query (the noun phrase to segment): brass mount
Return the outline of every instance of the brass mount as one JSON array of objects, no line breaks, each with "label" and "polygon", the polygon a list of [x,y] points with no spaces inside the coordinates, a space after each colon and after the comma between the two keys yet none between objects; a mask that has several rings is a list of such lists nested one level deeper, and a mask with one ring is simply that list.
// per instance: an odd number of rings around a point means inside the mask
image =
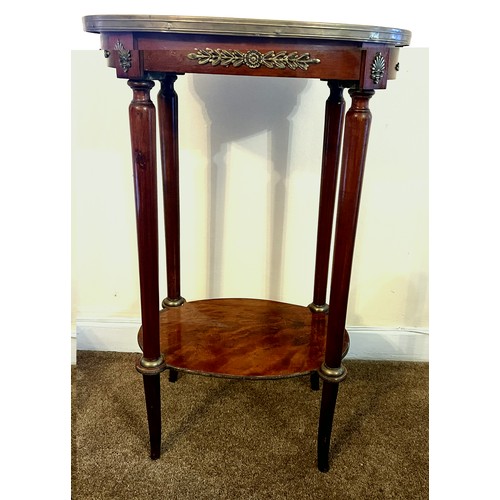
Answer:
[{"label": "brass mount", "polygon": [[339,383],[343,381],[347,376],[347,370],[343,364],[337,368],[332,368],[328,367],[324,362],[320,368],[318,372],[320,377],[324,380],[331,383]]}]

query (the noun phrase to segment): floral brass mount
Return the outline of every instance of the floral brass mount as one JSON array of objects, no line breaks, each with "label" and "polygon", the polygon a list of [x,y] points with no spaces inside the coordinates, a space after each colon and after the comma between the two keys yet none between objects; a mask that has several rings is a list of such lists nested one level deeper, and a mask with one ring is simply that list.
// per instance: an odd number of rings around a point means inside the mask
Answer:
[{"label": "floral brass mount", "polygon": [[377,52],[373,60],[371,67],[371,73],[370,75],[374,83],[377,84],[381,81],[385,71],[385,60],[381,53]]},{"label": "floral brass mount", "polygon": [[256,50],[250,50],[246,52],[241,52],[237,50],[227,49],[215,49],[207,48],[205,49],[195,49],[196,52],[188,54],[188,58],[192,60],[197,60],[200,65],[210,64],[214,66],[220,65],[237,67],[245,65],[252,69],[264,66],[271,69],[277,68],[282,69],[288,68],[294,70],[296,69],[307,70],[310,64],[319,64],[320,60],[315,58],[311,58],[309,53],[305,53],[300,55],[295,51],[287,54],[286,50],[275,53],[274,51],[263,53]]}]

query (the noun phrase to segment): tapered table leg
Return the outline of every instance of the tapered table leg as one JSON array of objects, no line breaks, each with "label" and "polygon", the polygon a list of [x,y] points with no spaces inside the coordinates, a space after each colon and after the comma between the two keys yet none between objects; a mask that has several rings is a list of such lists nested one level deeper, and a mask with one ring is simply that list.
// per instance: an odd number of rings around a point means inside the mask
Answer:
[{"label": "tapered table leg", "polygon": [[[309,307],[313,313],[324,313],[328,311],[328,306],[326,302],[327,286],[332,234],[336,187],[337,181],[345,103],[343,96],[343,87],[339,81],[328,81],[330,93],[325,105],[325,117],[323,151],[322,172],[321,174],[316,253],[313,300]],[[312,372],[310,378],[311,390],[319,390],[319,372]]]},{"label": "tapered table leg", "polygon": [[[165,237],[166,245],[167,295],[162,302],[162,307],[179,307],[186,301],[181,295],[180,264],[180,215],[179,182],[178,139],[178,101],[174,86],[177,75],[171,75],[165,75],[161,82],[161,87],[158,98],[159,129],[162,170]],[[169,374],[169,382],[176,382],[178,378],[178,372],[170,367]]]},{"label": "tapered table leg", "polygon": [[159,458],[161,453],[161,408],[160,385],[160,374],[155,375],[143,375],[148,424],[150,439],[150,457],[154,460]]},{"label": "tapered table leg", "polygon": [[316,253],[313,301],[308,307],[314,312],[325,312],[329,309],[326,303],[327,285],[333,224],[336,187],[337,182],[345,104],[343,96],[343,88],[338,81],[327,81],[330,89],[330,95],[326,101],[322,169],[320,185],[320,193]]},{"label": "tapered table leg", "polygon": [[161,440],[160,391],[159,373],[164,369],[163,357],[160,352],[159,333],[158,239],[158,231],[157,200],[155,108],[150,99],[150,89],[154,86],[153,82],[146,80],[129,80],[128,85],[133,89],[133,98],[129,108],[129,113],[135,192],[137,234],[140,281],[141,313],[143,334],[143,355],[136,366],[139,372],[143,374],[151,444],[151,458],[158,458]]},{"label": "tapered table leg", "polygon": [[170,368],[169,371],[169,382],[175,383],[178,379],[179,371],[172,368]]},{"label": "tapered table leg", "polygon": [[159,296],[158,273],[158,232],[156,162],[155,108],[149,97],[150,90],[155,84],[150,81],[137,81],[131,80],[127,82],[133,91],[133,99],[129,107],[129,112],[134,178],[140,285],[141,309],[142,324],[144,335],[144,343],[143,350],[144,358],[151,361],[159,358]]},{"label": "tapered table leg", "polygon": [[322,472],[328,472],[329,468],[329,459],[330,439],[333,423],[333,419],[339,386],[338,383],[334,383],[324,382],[322,394],[320,413],[318,439],[318,469]]},{"label": "tapered table leg", "polygon": [[347,373],[341,362],[352,263],[363,176],[371,118],[371,113],[368,106],[369,100],[374,94],[374,90],[362,90],[352,89],[349,92],[353,101],[346,117],[342,157],[342,168],[339,189],[330,298],[330,306],[325,353],[325,361],[319,371],[320,377],[324,380],[318,434],[318,468],[325,473],[328,469],[330,441],[335,404],[338,392],[338,384],[345,379]]},{"label": "tapered table leg", "polygon": [[319,375],[317,371],[313,371],[315,372],[311,372],[310,377],[310,386],[312,390],[317,391],[319,390],[320,386]]},{"label": "tapered table leg", "polygon": [[185,301],[181,296],[180,275],[180,216],[179,183],[178,138],[178,101],[174,86],[177,75],[165,75],[161,82],[161,87],[158,97],[158,106],[161,160],[162,165],[164,216],[166,248],[167,290],[167,296],[162,303],[163,308],[181,306]]}]

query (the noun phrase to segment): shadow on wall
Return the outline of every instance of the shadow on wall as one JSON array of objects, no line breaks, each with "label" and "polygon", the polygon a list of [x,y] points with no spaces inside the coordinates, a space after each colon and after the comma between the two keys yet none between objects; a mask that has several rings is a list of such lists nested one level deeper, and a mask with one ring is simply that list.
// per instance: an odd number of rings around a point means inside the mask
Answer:
[{"label": "shadow on wall", "polygon": [[228,167],[227,158],[228,149],[231,142],[250,137],[266,132],[270,140],[270,146],[266,153],[272,170],[270,194],[271,201],[271,212],[269,217],[270,245],[268,260],[268,293],[271,300],[280,296],[285,214],[287,204],[285,188],[285,180],[287,175],[292,127],[291,120],[299,104],[300,95],[310,84],[309,80],[288,78],[254,78],[235,76],[231,78],[209,75],[193,75],[190,81],[191,92],[200,98],[209,125],[208,138],[210,161],[208,210],[209,230],[208,239],[209,243],[207,268],[209,272],[208,281],[208,291],[211,297],[220,297],[222,289],[219,271],[222,267],[225,212],[226,187]]},{"label": "shadow on wall", "polygon": [[[400,276],[394,277],[389,280],[382,280],[370,289],[370,293],[361,294],[361,290],[353,283],[349,297],[349,305],[347,325],[370,327],[374,324],[367,324],[363,321],[363,317],[359,314],[359,310],[363,310],[367,314],[373,316],[383,300],[388,305],[387,310],[390,314],[385,318],[379,315],[375,324],[381,326],[400,327],[422,329],[426,330],[429,306],[429,292],[428,275],[420,272],[408,274],[408,276]],[[395,314],[399,319],[399,324],[394,325]]]}]

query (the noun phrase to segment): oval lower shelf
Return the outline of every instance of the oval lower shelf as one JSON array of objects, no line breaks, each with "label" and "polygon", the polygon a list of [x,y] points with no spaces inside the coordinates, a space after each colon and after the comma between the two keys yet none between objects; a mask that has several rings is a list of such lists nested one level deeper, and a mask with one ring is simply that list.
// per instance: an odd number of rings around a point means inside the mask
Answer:
[{"label": "oval lower shelf", "polygon": [[[266,379],[304,375],[318,369],[323,361],[328,317],[326,313],[312,313],[307,307],[266,300],[250,299],[209,299],[185,303],[179,307],[166,308],[160,312],[160,347],[167,367],[188,372],[215,376]],[[345,330],[343,342],[343,357],[347,353],[349,346],[349,336]],[[142,327],[139,332],[139,346],[143,348]]]}]

